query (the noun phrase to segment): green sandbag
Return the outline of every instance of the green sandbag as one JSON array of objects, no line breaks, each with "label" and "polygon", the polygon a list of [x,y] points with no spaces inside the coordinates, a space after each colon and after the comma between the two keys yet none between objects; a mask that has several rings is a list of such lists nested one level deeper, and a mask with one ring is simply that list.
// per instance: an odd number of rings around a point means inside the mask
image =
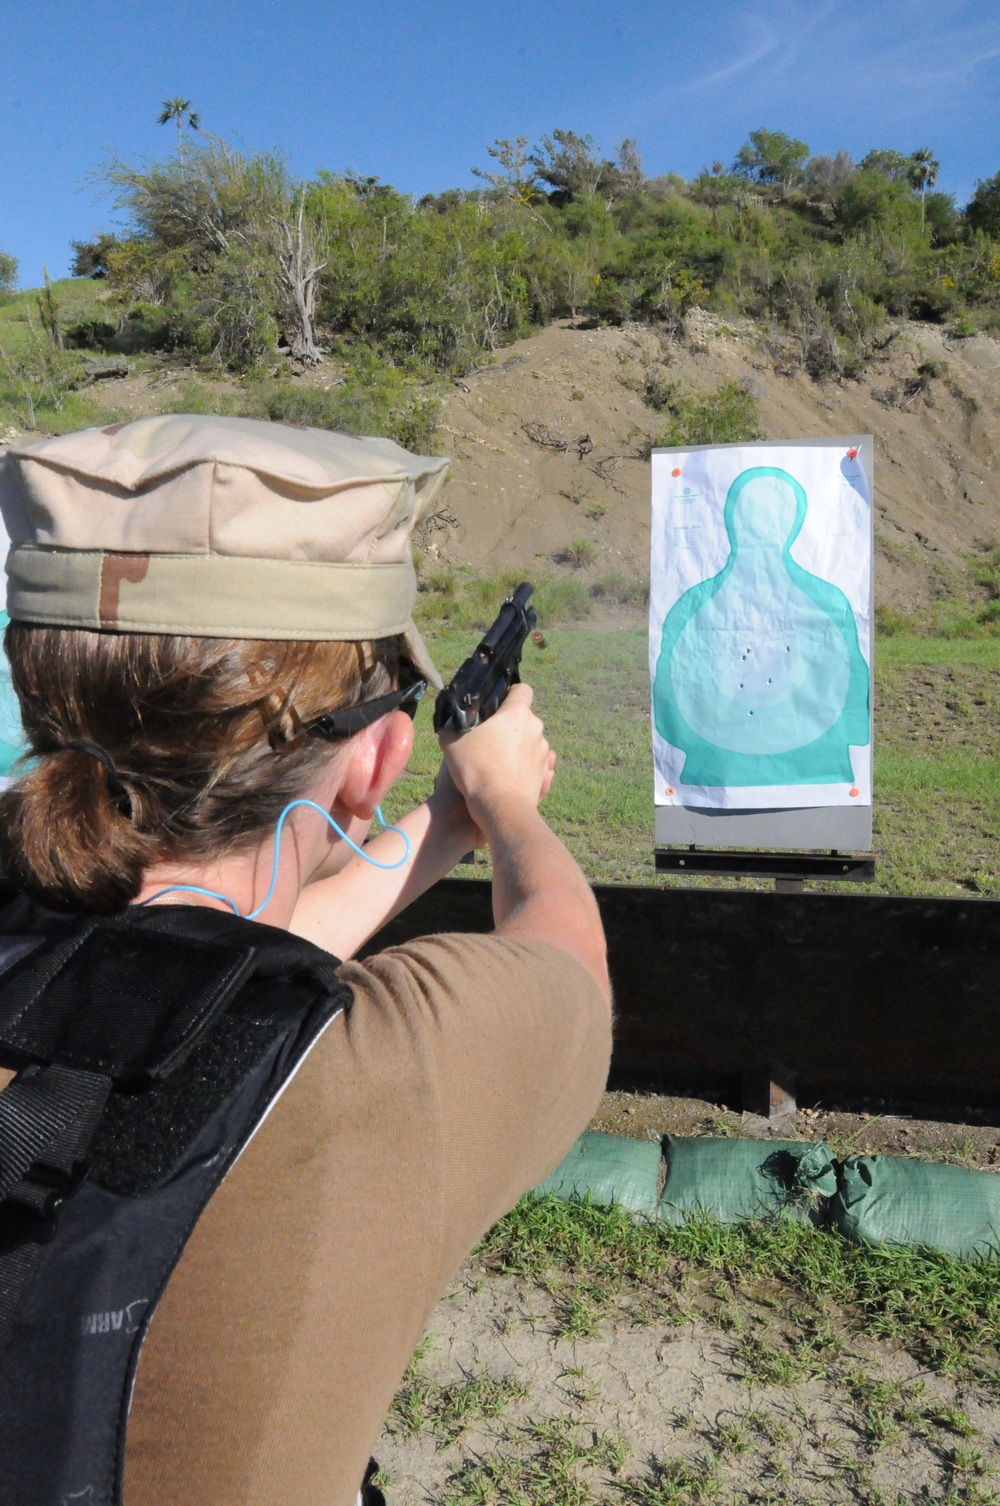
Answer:
[{"label": "green sandbag", "polygon": [[937,1250],[964,1259],[1000,1257],[1000,1175],[898,1157],[851,1155],[840,1168],[838,1194],[830,1208],[834,1224],[844,1235],[871,1245],[886,1243]]},{"label": "green sandbag", "polygon": [[826,1200],[838,1190],[833,1154],[823,1143],[667,1135],[664,1140],[667,1162],[667,1175],[658,1217],[676,1226],[695,1216],[704,1216],[726,1223],[782,1216],[802,1222],[825,1223]]},{"label": "green sandbag", "polygon": [[662,1154],[659,1142],[638,1140],[597,1132],[586,1132],[578,1140],[564,1161],[534,1190],[539,1195],[552,1194],[564,1198],[589,1196],[597,1204],[617,1204],[629,1212],[651,1216],[655,1212]]}]

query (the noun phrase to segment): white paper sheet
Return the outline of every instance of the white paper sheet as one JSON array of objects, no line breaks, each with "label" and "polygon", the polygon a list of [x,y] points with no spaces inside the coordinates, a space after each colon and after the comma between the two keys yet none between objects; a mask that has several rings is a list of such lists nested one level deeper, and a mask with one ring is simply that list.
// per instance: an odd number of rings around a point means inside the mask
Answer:
[{"label": "white paper sheet", "polygon": [[870,662],[871,524],[867,478],[859,455],[841,445],[736,446],[654,452],[649,646],[656,803],[735,810],[871,804]]}]

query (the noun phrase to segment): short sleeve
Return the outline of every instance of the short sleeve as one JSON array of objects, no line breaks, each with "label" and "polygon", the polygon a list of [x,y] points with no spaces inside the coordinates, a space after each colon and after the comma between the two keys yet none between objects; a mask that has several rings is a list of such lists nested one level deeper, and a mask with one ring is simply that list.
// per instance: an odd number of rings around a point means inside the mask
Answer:
[{"label": "short sleeve", "polygon": [[342,968],[339,976],[354,990],[356,1010],[389,995],[420,1035],[421,1050],[438,1099],[442,1162],[442,1268],[448,1277],[478,1238],[564,1156],[593,1113],[607,1078],[612,1031],[608,1006],[595,981],[580,963],[554,946],[493,936],[446,934],[423,938]]}]

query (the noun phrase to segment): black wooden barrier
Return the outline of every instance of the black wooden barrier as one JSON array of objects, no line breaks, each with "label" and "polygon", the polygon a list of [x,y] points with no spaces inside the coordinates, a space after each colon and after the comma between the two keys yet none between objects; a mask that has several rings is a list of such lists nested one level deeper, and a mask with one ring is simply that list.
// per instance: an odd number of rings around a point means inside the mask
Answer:
[{"label": "black wooden barrier", "polygon": [[[991,1111],[1000,1109],[1000,902],[940,899],[597,886],[595,890],[607,934],[617,1020],[612,1078],[740,1101],[741,1087],[780,1063],[802,1101],[842,1102],[863,1097],[913,1109],[950,1107]],[[431,932],[491,930],[490,885],[482,881],[446,878],[379,933],[369,951]]]}]

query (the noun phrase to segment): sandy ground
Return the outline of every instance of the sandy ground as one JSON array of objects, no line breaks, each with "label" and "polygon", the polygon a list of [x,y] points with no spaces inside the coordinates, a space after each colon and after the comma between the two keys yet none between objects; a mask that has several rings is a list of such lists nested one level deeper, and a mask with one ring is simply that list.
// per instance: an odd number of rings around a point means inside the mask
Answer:
[{"label": "sandy ground", "polygon": [[[476,1417],[456,1439],[430,1427],[408,1436],[394,1417],[375,1452],[389,1478],[391,1506],[440,1506],[449,1501],[546,1506],[553,1501],[644,1502],[657,1506],[716,1499],[727,1502],[864,1502],[985,1501],[978,1487],[1000,1463],[1000,1403],[995,1395],[922,1370],[910,1356],[864,1340],[854,1342],[788,1385],[765,1385],[748,1375],[739,1335],[700,1320],[634,1322],[605,1319],[594,1338],[555,1338],[552,1321],[559,1298],[514,1278],[486,1277],[470,1263],[435,1312],[418,1370],[432,1385],[459,1386],[486,1376],[513,1379],[524,1394],[492,1421]],[[874,1422],[864,1397],[882,1397]]]}]

